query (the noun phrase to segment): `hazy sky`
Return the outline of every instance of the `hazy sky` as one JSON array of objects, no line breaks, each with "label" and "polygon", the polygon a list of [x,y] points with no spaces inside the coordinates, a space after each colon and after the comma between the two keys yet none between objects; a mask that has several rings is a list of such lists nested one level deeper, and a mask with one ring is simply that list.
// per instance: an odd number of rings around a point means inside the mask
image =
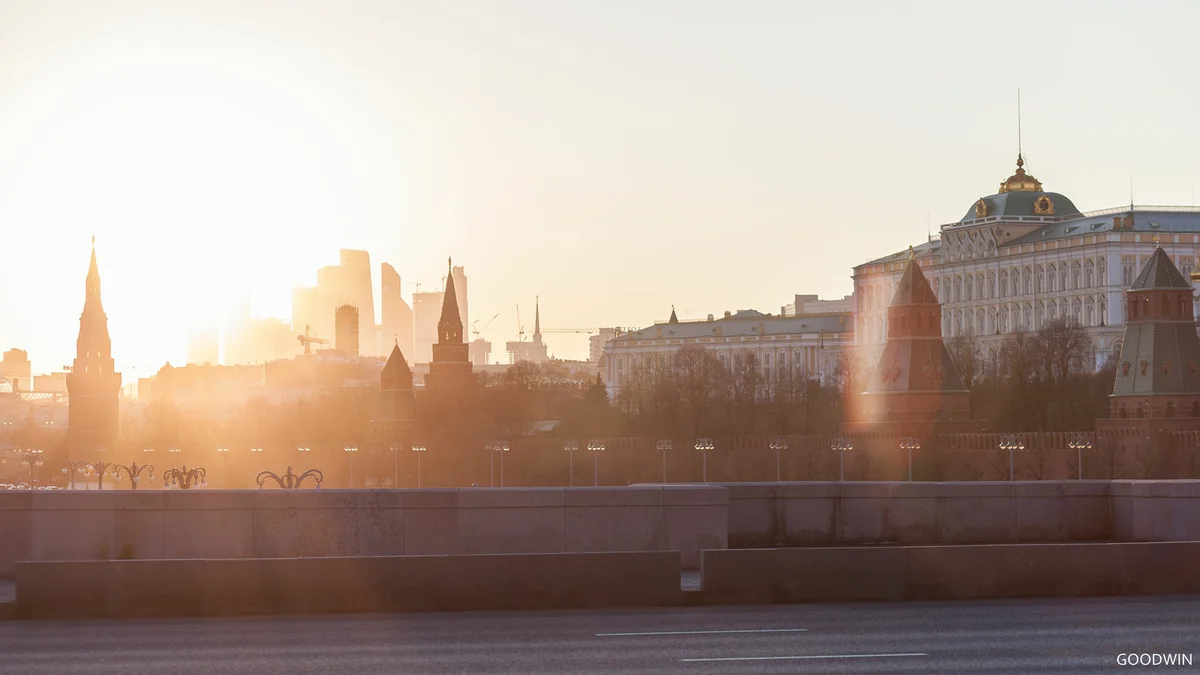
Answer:
[{"label": "hazy sky", "polygon": [[[543,327],[646,326],[676,305],[684,318],[750,307],[775,312],[796,293],[847,294],[851,265],[925,239],[927,224],[954,221],[1012,171],[1016,153],[1015,91],[1022,89],[1025,149],[1031,173],[1086,211],[1128,203],[1131,178],[1140,204],[1189,204],[1200,175],[1195,67],[1200,61],[1200,4],[1192,2],[837,2],[461,1],[401,2],[0,0],[0,348],[28,348],[38,373],[70,363],[82,304],[90,236],[95,233],[115,355],[128,380],[183,357],[188,327],[219,319],[236,298],[249,297],[256,315],[288,317],[292,286],[313,283],[317,266],[336,263],[339,247],[369,249],[378,285],[378,262],[389,261],[407,282],[438,285],[448,254],[468,270],[472,319],[503,313],[484,334],[498,344],[515,336],[515,304],[530,327],[533,296],[541,295]],[[585,339],[552,335],[550,351],[569,358],[586,354]]]}]

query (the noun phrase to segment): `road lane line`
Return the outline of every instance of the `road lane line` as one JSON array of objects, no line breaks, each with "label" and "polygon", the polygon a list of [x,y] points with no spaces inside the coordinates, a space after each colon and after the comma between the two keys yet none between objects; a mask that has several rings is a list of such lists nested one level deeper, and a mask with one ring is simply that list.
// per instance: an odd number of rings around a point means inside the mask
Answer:
[{"label": "road lane line", "polygon": [[884,654],[852,654],[830,655],[806,655],[782,656],[736,657],[688,658],[680,659],[681,662],[717,662],[750,661],[793,660],[838,659],[865,658],[917,657],[929,656],[925,653],[886,653]]},{"label": "road lane line", "polygon": [[594,634],[598,637],[635,636],[691,635],[720,634],[770,633],[799,632],[807,632],[808,629],[790,628],[785,629],[752,629],[730,630],[705,630],[683,631],[662,631],[640,632],[600,633]]}]

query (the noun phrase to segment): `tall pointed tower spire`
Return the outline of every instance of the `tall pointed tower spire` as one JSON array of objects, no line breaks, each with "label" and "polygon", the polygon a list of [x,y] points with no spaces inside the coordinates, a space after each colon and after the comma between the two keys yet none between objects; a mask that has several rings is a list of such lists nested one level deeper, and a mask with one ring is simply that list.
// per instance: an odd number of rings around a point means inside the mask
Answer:
[{"label": "tall pointed tower spire", "polygon": [[439,344],[463,344],[463,327],[461,317],[459,312],[452,270],[452,261],[448,257],[448,272],[441,313],[438,326]]},{"label": "tall pointed tower spire", "polygon": [[533,335],[533,342],[539,345],[542,341],[542,335],[540,329],[540,298],[535,295],[535,323]]},{"label": "tall pointed tower spire", "polygon": [[438,342],[432,346],[432,360],[429,365],[429,371],[425,378],[425,390],[444,392],[471,388],[475,382],[469,355],[469,347],[463,340],[463,321],[459,311],[453,272],[452,261],[448,259],[448,272],[440,318],[438,325]]},{"label": "tall pointed tower spire", "polygon": [[111,351],[111,341],[101,297],[101,283],[93,235],[90,262],[85,284],[85,300],[77,340],[77,354],[67,378],[69,401],[69,438],[68,449],[82,454],[101,448],[109,447],[117,438],[121,375],[116,373]]}]

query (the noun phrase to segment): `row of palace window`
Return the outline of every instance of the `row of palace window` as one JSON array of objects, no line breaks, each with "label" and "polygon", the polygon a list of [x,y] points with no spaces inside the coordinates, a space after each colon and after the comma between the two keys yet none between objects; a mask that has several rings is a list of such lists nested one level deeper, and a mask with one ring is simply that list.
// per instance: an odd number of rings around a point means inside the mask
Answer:
[{"label": "row of palace window", "polygon": [[[788,350],[780,349],[774,354],[769,350],[740,349],[729,352],[724,350],[718,351],[717,356],[722,365],[729,366],[731,360],[735,366],[750,360],[762,366],[764,378],[772,375],[772,361],[778,363],[778,373],[783,374],[787,373],[788,357]],[[627,363],[630,371],[640,368],[667,365],[672,355],[669,351],[641,354],[619,355],[616,359],[618,377],[624,375]],[[816,346],[792,350],[792,366],[797,375],[817,370],[819,357]]]},{"label": "row of palace window", "polygon": [[[972,333],[979,335],[998,333],[1003,334],[1015,331],[1035,330],[1058,318],[1070,318],[1086,327],[1090,326],[1109,325],[1105,297],[1094,297],[1041,301],[1034,303],[1019,303],[1015,305],[963,310],[947,310],[942,312],[942,332],[946,338]],[[863,336],[862,343],[881,343],[886,341],[886,321],[882,318],[864,318],[859,326]]]},{"label": "row of palace window", "polygon": [[[933,282],[940,303],[963,302],[1100,287],[1106,285],[1107,267],[1104,257],[1089,259],[1043,265],[1016,267],[996,273],[992,272],[941,277]],[[865,290],[862,311],[882,310],[887,306],[894,291],[894,283],[869,285]],[[1132,287],[1138,270],[1148,262],[1150,256],[1141,256],[1140,261],[1133,255],[1122,255],[1122,288]],[[1174,262],[1186,278],[1194,267],[1192,257],[1180,257]]]}]

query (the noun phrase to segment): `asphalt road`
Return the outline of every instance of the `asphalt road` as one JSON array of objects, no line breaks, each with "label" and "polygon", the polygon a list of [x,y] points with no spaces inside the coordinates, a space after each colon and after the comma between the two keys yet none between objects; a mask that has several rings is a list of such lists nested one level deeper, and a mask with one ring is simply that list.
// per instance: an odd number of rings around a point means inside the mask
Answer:
[{"label": "asphalt road", "polygon": [[280,618],[0,622],[0,674],[152,674],[392,673],[435,674],[508,673],[530,675],[554,673],[655,674],[832,673],[1060,673],[1140,672],[1117,664],[1118,653],[1191,653],[1197,665],[1191,668],[1158,668],[1151,672],[1200,672],[1200,597],[929,603],[858,604],[572,612],[464,613]]}]

